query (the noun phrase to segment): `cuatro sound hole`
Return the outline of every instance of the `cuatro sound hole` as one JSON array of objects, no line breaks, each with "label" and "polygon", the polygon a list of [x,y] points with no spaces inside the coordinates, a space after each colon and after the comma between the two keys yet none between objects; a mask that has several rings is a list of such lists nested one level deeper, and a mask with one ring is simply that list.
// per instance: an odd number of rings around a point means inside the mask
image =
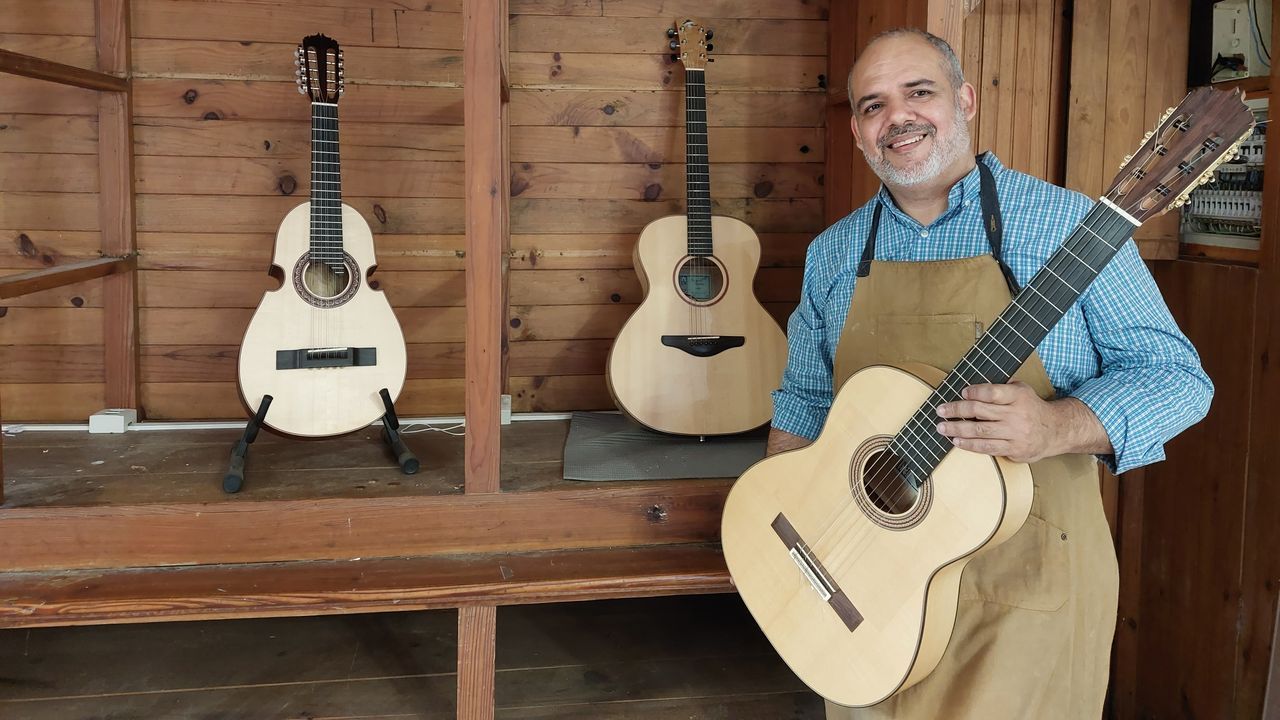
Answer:
[{"label": "cuatro sound hole", "polygon": [[692,256],[686,258],[677,271],[677,288],[686,300],[695,304],[707,304],[715,301],[723,294],[725,287],[725,275],[722,267],[715,258],[708,256]]},{"label": "cuatro sound hole", "polygon": [[870,503],[883,512],[890,515],[903,515],[916,506],[920,494],[911,481],[905,462],[887,447],[872,454],[863,467],[861,478],[862,489]]},{"label": "cuatro sound hole", "polygon": [[328,299],[340,296],[347,288],[352,280],[346,265],[333,265],[322,263],[309,263],[303,273],[303,281],[308,291],[319,298]]}]

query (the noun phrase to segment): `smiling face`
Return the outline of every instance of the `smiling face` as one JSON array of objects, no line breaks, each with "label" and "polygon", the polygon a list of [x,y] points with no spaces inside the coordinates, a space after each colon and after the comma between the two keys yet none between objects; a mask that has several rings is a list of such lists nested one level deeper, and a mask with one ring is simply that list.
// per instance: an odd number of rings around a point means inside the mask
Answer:
[{"label": "smiling face", "polygon": [[939,179],[950,182],[961,176],[972,163],[967,122],[976,114],[975,89],[965,82],[959,88],[953,87],[949,66],[940,51],[919,35],[904,34],[881,38],[870,45],[855,64],[850,81],[850,93],[853,100],[852,128],[857,145],[874,171],[890,189],[923,185]]}]

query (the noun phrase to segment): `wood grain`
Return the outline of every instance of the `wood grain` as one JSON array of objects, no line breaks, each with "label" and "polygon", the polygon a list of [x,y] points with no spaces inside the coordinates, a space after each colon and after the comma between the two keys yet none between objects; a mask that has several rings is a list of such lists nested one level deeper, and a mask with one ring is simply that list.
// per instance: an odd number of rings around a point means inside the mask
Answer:
[{"label": "wood grain", "polygon": [[112,92],[125,92],[128,84],[124,79],[108,74],[76,67],[0,49],[0,72],[10,73],[45,81],[93,90]]},{"label": "wood grain", "polygon": [[[466,347],[466,413],[469,431],[465,443],[465,482],[467,493],[495,493],[499,491],[501,450],[500,423],[506,332],[504,317],[507,300],[507,256],[511,226],[510,183],[507,112],[505,100],[508,56],[508,6],[506,0],[464,0],[464,20],[466,69],[466,186],[467,214],[466,301],[468,312]],[[470,698],[465,712],[475,714],[476,698]],[[459,700],[463,700],[463,689],[460,685]]]},{"label": "wood grain", "polygon": [[[553,126],[668,127],[674,125],[683,114],[683,93],[678,90],[633,90],[519,89],[512,90],[511,119],[512,126]],[[730,92],[708,88],[708,123],[713,127],[820,127],[826,99],[817,93],[793,91],[767,92]]]},{"label": "wood grain", "polygon": [[[172,568],[126,569],[64,573],[7,573],[0,586],[15,601],[0,611],[0,627],[29,627],[130,622],[313,615],[333,611],[385,612],[461,606],[486,600],[506,605],[574,599],[578,600],[727,591],[730,586],[719,551],[712,546],[693,544],[544,553],[440,556],[405,559],[377,559]],[[90,593],[76,590],[87,583],[94,588]]]},{"label": "wood grain", "polygon": [[464,605],[458,609],[457,716],[459,720],[491,720],[494,716],[494,696],[496,649],[496,605]]}]

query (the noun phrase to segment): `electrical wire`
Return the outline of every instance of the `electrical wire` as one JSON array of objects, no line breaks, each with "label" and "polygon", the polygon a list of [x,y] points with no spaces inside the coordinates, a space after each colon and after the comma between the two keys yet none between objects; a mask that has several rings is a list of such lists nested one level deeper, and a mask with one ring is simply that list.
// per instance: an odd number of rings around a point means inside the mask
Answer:
[{"label": "electrical wire", "polygon": [[1255,48],[1261,52],[1260,59],[1269,70],[1271,57],[1268,49],[1262,39],[1261,30],[1257,10],[1257,0],[1248,0],[1248,7],[1252,20],[1250,29],[1252,38],[1255,44]]}]

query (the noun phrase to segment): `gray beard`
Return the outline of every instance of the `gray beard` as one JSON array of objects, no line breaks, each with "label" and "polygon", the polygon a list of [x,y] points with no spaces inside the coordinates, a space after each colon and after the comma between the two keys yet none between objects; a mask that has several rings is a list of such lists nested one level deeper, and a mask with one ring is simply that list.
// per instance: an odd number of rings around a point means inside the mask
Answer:
[{"label": "gray beard", "polygon": [[879,154],[875,155],[864,150],[864,156],[875,173],[886,185],[904,187],[919,185],[933,180],[963,153],[970,152],[971,138],[962,109],[957,104],[954,116],[954,130],[948,138],[940,138],[935,132],[932,136],[934,140],[934,147],[928,156],[911,167],[900,168],[891,164],[884,154],[885,150],[878,148]]}]

